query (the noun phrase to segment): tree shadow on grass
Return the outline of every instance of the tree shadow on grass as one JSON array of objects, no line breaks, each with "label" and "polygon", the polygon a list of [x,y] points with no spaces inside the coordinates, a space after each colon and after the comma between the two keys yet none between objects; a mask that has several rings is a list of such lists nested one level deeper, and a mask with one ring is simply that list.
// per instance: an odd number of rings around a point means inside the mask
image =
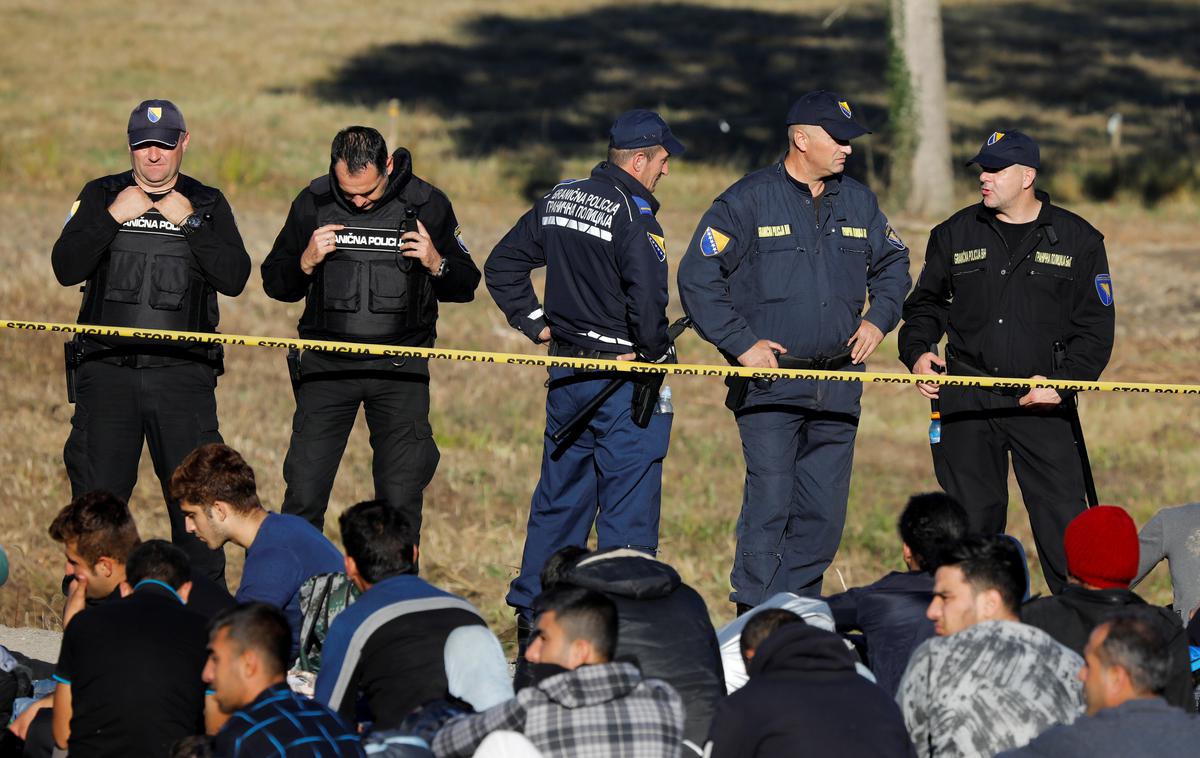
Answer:
[{"label": "tree shadow on grass", "polygon": [[[790,100],[807,90],[825,87],[843,91],[869,126],[886,131],[886,21],[881,4],[847,5],[844,13],[801,11],[787,13],[679,4],[615,5],[552,17],[526,18],[490,12],[459,28],[455,43],[387,44],[353,55],[327,79],[311,85],[313,94],[328,101],[373,104],[396,98],[408,106],[425,106],[453,121],[455,142],[462,153],[475,156],[545,143],[566,154],[595,149],[615,114],[632,107],[663,108],[694,159],[756,165],[780,153],[783,121]],[[1124,0],[1032,1],[952,7],[943,12],[948,76],[955,95],[979,102],[994,99],[1013,102],[1010,124],[1034,124],[1043,142],[1068,141],[1075,137],[1043,109],[1067,107],[1071,113],[1096,113],[1123,108],[1134,114],[1172,104],[1194,111],[1200,104],[1196,75],[1200,67],[1200,13],[1186,3],[1157,0],[1135,3]],[[990,124],[956,123],[956,136],[973,143],[963,131],[990,128]]]}]

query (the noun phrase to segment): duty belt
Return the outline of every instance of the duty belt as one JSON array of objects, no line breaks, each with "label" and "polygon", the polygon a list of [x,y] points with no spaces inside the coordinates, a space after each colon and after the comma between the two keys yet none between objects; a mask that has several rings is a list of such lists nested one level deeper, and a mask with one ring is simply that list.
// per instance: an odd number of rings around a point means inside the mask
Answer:
[{"label": "duty belt", "polygon": [[601,359],[612,360],[633,350],[623,353],[609,352],[586,348],[571,344],[552,340],[549,344],[548,355],[556,357],[568,357],[588,359]]},{"label": "duty belt", "polygon": [[[993,375],[961,359],[951,346],[947,346],[947,374],[957,376],[982,377],[991,378]],[[982,388],[994,394],[1009,397],[1021,397],[1029,391],[1025,388],[991,387]]]}]

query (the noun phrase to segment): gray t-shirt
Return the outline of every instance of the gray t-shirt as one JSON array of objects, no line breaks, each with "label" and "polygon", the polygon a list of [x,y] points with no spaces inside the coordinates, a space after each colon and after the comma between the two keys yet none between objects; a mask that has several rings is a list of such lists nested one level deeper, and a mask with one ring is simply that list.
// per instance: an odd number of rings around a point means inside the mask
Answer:
[{"label": "gray t-shirt", "polygon": [[1168,562],[1174,595],[1173,606],[1186,627],[1191,611],[1200,605],[1200,502],[1162,509],[1142,528],[1139,536],[1140,554],[1138,573],[1131,586],[1136,587],[1155,566],[1165,558]]},{"label": "gray t-shirt", "polygon": [[1050,726],[1073,722],[1083,711],[1082,685],[1077,676],[1084,660],[1038,628],[1011,621],[982,622],[952,636],[927,639],[913,654],[896,696],[918,756],[934,758],[992,756],[999,751],[1023,746]]}]

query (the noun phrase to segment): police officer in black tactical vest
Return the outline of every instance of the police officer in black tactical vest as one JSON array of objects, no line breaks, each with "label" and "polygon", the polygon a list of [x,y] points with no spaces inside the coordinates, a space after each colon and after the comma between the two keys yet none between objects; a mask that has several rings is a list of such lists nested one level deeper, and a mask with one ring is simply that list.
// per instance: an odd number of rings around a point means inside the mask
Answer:
[{"label": "police officer in black tactical vest", "polygon": [[[467,249],[449,199],[437,188],[413,174],[410,153],[402,147],[389,156],[383,137],[373,128],[352,125],[337,134],[332,143],[329,173],[311,182],[293,201],[289,215],[261,269],[267,295],[285,302],[306,301],[298,332],[302,338],[347,342],[433,347],[439,302],[471,302],[481,276]],[[419,529],[424,488],[431,480],[440,457],[428,419],[430,398],[427,360],[305,350],[291,353],[289,361],[297,403],[290,446],[283,469],[287,487],[282,512],[300,515],[321,529],[332,485],[360,404],[364,405],[372,448],[375,496],[400,509]]]},{"label": "police officer in black tactical vest", "polygon": [[[64,287],[84,283],[78,323],[215,333],[219,318],[217,295],[238,296],[248,279],[251,264],[229,205],[221,192],[179,172],[190,138],[181,111],[167,100],[146,100],[131,112],[127,131],[132,170],[90,181],[80,192],[51,255],[55,276]],[[127,502],[135,483],[144,438],[168,505],[173,541],[187,551],[194,565],[218,581],[224,582],[224,554],[210,549],[186,531],[182,512],[167,490],[171,473],[187,454],[200,445],[220,441],[215,398],[216,377],[223,371],[221,348],[119,337],[79,336],[67,345],[68,394],[76,406],[64,456],[74,498],[90,490],[106,490]]]}]

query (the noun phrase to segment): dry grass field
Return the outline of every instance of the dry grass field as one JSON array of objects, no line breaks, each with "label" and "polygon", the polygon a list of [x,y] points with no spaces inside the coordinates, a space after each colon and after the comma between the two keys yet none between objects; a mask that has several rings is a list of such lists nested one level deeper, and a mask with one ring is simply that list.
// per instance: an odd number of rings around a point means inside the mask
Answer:
[{"label": "dry grass field", "polygon": [[[82,4],[0,0],[7,52],[0,58],[0,317],[71,321],[78,307],[78,291],[58,286],[49,268],[49,252],[74,194],[88,178],[128,167],[122,132],[129,109],[144,97],[169,97],[185,112],[193,137],[184,170],[227,191],[254,261],[261,262],[282,224],[289,200],[313,176],[325,172],[329,137],[346,123],[372,123],[414,150],[416,172],[445,188],[479,262],[527,205],[524,191],[545,182],[545,175],[582,176],[599,154],[613,113],[640,104],[660,108],[695,149],[659,187],[672,267],[712,196],[779,148],[778,125],[790,97],[820,85],[846,90],[877,131],[857,148],[851,173],[865,178],[887,176],[884,2],[828,3],[825,0],[730,2],[444,1],[424,7],[371,0],[337,4],[312,0],[212,1],[168,13],[162,4],[131,0]],[[1194,121],[1188,120],[1200,104],[1199,20],[1194,2],[945,2],[947,47],[956,159],[994,127],[1019,123],[1042,138],[1048,187],[1105,232],[1120,312],[1117,348],[1108,379],[1200,381],[1200,271]],[[483,609],[496,633],[511,637],[511,617],[502,602],[507,581],[516,573],[529,500],[540,462],[544,372],[536,369],[443,364],[433,366],[433,425],[443,458],[426,498],[423,569],[428,579],[467,597]],[[10,553],[10,583],[0,590],[0,623],[56,628],[61,602],[59,552],[44,534],[52,515],[70,498],[61,458],[71,410],[65,399],[59,337],[0,331],[0,544]],[[662,556],[705,595],[716,620],[732,616],[726,597],[743,470],[733,419],[722,406],[723,386],[703,378],[672,381],[677,418],[664,481]],[[871,387],[865,393],[846,535],[827,588],[864,583],[901,564],[893,523],[907,495],[935,487],[925,436],[927,407],[911,388]],[[1200,427],[1195,398],[1086,396],[1082,411],[1102,500],[1129,507],[1140,525],[1160,507],[1194,500],[1200,491]],[[264,502],[277,506],[293,405],[282,352],[231,348],[218,392],[222,433],[256,468]],[[531,352],[534,347],[507,326],[482,287],[474,303],[446,306],[439,345],[500,351]],[[268,300],[256,270],[244,294],[222,302],[222,331],[264,335],[293,335],[300,307]],[[363,423],[356,427],[332,496],[331,514],[372,495],[369,448]],[[158,485],[146,455],[132,505],[144,538],[168,533]],[[1148,182],[1145,172],[1113,169],[1104,128],[1111,113],[1125,120],[1122,166],[1167,166],[1171,181]],[[912,250],[914,276],[932,220],[891,214]],[[680,343],[681,359],[716,362],[717,352],[691,334]],[[1013,484],[1010,529],[1032,546],[1018,492]],[[877,370],[900,370],[892,334],[870,364]],[[1154,575],[1147,593],[1160,603],[1171,597],[1164,570]],[[961,171],[961,202],[971,202],[971,175]],[[240,569],[240,551],[229,550],[232,579]],[[388,116],[388,100],[398,100],[399,117]],[[1162,164],[1161,147],[1179,145]]]}]

